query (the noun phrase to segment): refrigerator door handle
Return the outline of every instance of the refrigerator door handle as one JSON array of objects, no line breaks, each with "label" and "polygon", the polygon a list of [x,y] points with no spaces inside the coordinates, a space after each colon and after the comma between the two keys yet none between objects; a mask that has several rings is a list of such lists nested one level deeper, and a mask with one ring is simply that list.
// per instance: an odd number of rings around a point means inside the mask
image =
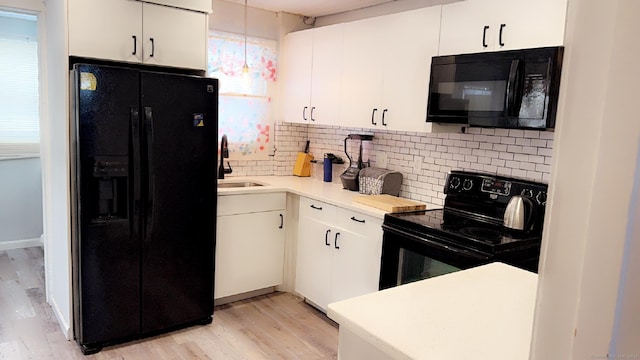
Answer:
[{"label": "refrigerator door handle", "polygon": [[140,183],[141,170],[140,143],[140,132],[139,128],[140,124],[139,108],[131,106],[130,109],[130,134],[132,149],[132,169],[133,167],[132,180],[131,182],[133,191],[129,201],[132,201],[129,211],[132,213],[131,222],[132,235],[136,238],[138,237],[139,227],[135,224],[139,224],[141,194]]},{"label": "refrigerator door handle", "polygon": [[153,203],[154,183],[153,160],[153,112],[151,107],[144,107],[145,119],[145,132],[147,177],[148,181],[147,185],[146,210],[146,217],[145,226],[146,230],[145,235],[145,242],[150,240],[153,227]]}]

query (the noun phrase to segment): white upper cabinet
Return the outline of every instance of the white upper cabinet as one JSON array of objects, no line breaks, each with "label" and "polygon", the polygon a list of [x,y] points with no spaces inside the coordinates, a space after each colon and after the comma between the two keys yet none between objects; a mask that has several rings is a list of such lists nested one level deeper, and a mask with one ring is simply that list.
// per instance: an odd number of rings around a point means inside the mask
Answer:
[{"label": "white upper cabinet", "polygon": [[68,5],[69,17],[69,55],[74,56],[176,67],[206,70],[206,62],[207,14],[173,7],[128,0],[70,0]]},{"label": "white upper cabinet", "polygon": [[441,5],[407,12],[352,22],[345,25],[342,77],[342,117],[344,125],[380,129],[429,132],[433,130],[431,124],[426,123],[426,113],[431,57],[437,55],[441,12]]},{"label": "white upper cabinet", "polygon": [[290,33],[285,37],[284,46],[285,48],[282,61],[283,67],[283,98],[284,122],[305,123],[310,122],[311,83],[312,69],[312,56],[313,30],[307,30]]},{"label": "white upper cabinet", "polygon": [[408,131],[431,132],[436,130],[439,125],[426,122],[427,105],[431,58],[437,55],[438,48],[441,7],[436,6],[387,17],[385,28],[389,30],[388,49],[385,53],[385,64],[383,68],[382,101],[382,109],[384,117],[384,122],[380,119],[380,125],[396,130]]},{"label": "white upper cabinet", "polygon": [[342,38],[343,24],[301,31],[288,34],[285,39],[284,64],[284,119],[288,122],[327,124],[335,123],[339,120],[340,112],[342,45]]},{"label": "white upper cabinet", "polygon": [[315,123],[324,124],[337,124],[340,120],[341,83],[342,75],[343,25],[337,25],[329,26],[318,28],[313,30],[313,47],[311,89],[311,104],[310,120]]},{"label": "white upper cabinet", "polygon": [[207,35],[206,14],[153,4],[143,4],[143,62],[149,64],[206,70],[206,53]]},{"label": "white upper cabinet", "polygon": [[539,0],[535,1],[521,0],[468,0],[443,6],[440,38],[439,55],[446,55],[507,50],[551,46],[558,46],[563,45],[567,0]]},{"label": "white upper cabinet", "polygon": [[378,121],[382,112],[381,106],[382,94],[382,72],[387,44],[384,37],[385,32],[381,24],[383,18],[371,18],[345,24],[344,39],[344,47],[342,61],[343,65],[342,88],[342,125],[354,127],[373,128]]},{"label": "white upper cabinet", "polygon": [[142,3],[134,1],[116,0],[70,0],[68,5],[69,29],[69,55],[129,62],[142,62]]}]

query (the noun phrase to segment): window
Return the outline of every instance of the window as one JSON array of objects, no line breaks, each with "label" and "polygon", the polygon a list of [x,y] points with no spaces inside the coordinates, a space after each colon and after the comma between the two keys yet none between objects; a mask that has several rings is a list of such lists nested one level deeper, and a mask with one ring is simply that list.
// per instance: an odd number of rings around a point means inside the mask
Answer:
[{"label": "window", "polygon": [[277,78],[277,63],[276,59],[277,47],[276,41],[251,37],[247,37],[247,63],[249,67],[249,74],[243,74],[242,69],[245,61],[244,56],[245,49],[244,36],[218,32],[210,32],[208,42],[208,75],[220,79],[219,114],[219,138],[225,133],[229,140],[230,157],[234,159],[267,159],[273,147],[273,123],[270,118],[271,90]]},{"label": "window", "polygon": [[23,14],[0,11],[0,85],[0,157],[12,157],[35,156],[39,155],[39,102],[37,20],[36,16]]}]

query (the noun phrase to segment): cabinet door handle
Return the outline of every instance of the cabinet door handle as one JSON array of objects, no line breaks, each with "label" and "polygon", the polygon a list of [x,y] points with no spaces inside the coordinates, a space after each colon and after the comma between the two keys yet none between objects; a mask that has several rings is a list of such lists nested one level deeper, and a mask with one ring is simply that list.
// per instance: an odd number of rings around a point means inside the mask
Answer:
[{"label": "cabinet door handle", "polygon": [[374,118],[375,114],[378,109],[376,108],[374,108],[372,112],[372,114],[371,121],[372,125],[377,125],[377,124],[374,120]]},{"label": "cabinet door handle", "polygon": [[338,245],[338,238],[340,234],[338,231],[335,235],[334,242],[334,248],[336,249],[340,249],[340,247]]},{"label": "cabinet door handle", "polygon": [[152,49],[151,52],[150,57],[154,57],[155,49],[155,45],[154,38],[150,38],[151,45]]},{"label": "cabinet door handle", "polygon": [[486,43],[486,33],[489,28],[490,27],[485,25],[483,31],[483,38],[482,43],[484,48],[488,47],[488,45]]},{"label": "cabinet door handle", "polygon": [[303,109],[303,120],[306,120],[304,121],[308,120],[306,117],[306,111],[308,107],[306,105]]},{"label": "cabinet door handle", "polygon": [[310,207],[316,210],[322,210],[322,207],[318,207],[312,204],[311,206],[310,204]]},{"label": "cabinet door handle", "polygon": [[354,216],[352,216],[351,219],[352,220],[356,222],[363,223],[365,223],[365,221],[363,218],[362,220],[358,219]]},{"label": "cabinet door handle", "polygon": [[132,36],[133,40],[133,46],[134,44],[132,55],[136,55],[137,51],[137,37],[134,35]]},{"label": "cabinet door handle", "polygon": [[385,122],[385,115],[388,110],[389,109],[384,109],[382,115],[382,124],[383,126],[387,126],[387,124]]},{"label": "cabinet door handle", "polygon": [[327,230],[325,234],[325,244],[326,246],[330,246],[328,239],[328,236],[331,230]]},{"label": "cabinet door handle", "polygon": [[499,36],[499,44],[500,46],[504,46],[503,39],[502,41],[503,30],[506,25],[507,24],[502,24],[500,25]]},{"label": "cabinet door handle", "polygon": [[311,112],[310,117],[311,121],[315,121],[314,116],[313,118],[313,113],[315,109],[315,106],[311,108]]},{"label": "cabinet door handle", "polygon": [[283,229],[284,221],[284,219],[283,214],[279,214],[280,218],[280,224],[279,229]]}]

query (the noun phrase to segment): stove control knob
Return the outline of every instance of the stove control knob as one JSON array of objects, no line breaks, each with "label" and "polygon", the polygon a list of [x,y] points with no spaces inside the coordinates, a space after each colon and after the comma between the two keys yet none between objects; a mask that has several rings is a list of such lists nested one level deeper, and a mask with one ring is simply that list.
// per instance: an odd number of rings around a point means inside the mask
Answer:
[{"label": "stove control knob", "polygon": [[536,197],[537,204],[544,205],[546,204],[547,197],[547,193],[542,191],[539,191]]},{"label": "stove control knob", "polygon": [[534,190],[528,189],[523,189],[521,192],[521,196],[524,196],[532,198],[534,196],[533,191]]},{"label": "stove control knob", "polygon": [[449,183],[450,190],[451,189],[456,189],[460,187],[461,182],[460,178],[456,177],[452,177]]},{"label": "stove control knob", "polygon": [[473,181],[470,179],[465,179],[462,186],[463,188],[463,190],[469,190],[471,189],[473,185]]}]

